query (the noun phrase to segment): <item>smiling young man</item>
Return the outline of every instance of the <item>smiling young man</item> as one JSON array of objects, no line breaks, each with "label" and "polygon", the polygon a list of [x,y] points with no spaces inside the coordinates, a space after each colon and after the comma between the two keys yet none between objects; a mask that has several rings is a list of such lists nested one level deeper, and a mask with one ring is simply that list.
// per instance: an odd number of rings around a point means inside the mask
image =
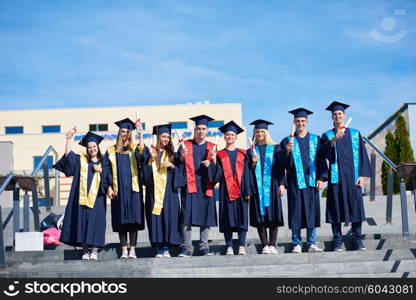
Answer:
[{"label": "smiling young man", "polygon": [[334,251],[343,251],[342,242],[341,222],[347,222],[352,223],[353,250],[368,250],[363,246],[361,234],[362,223],[365,219],[365,215],[362,192],[362,187],[365,182],[365,177],[371,177],[371,169],[366,149],[359,131],[352,128],[346,128],[344,121],[346,116],[345,110],[349,105],[334,101],[325,109],[331,111],[334,128],[323,134],[321,140],[325,156],[329,163],[330,168],[329,175],[327,199],[326,216],[327,223],[331,223],[333,233]]},{"label": "smiling young man", "polygon": [[192,255],[192,237],[191,239],[192,226],[200,227],[200,251],[202,255],[213,255],[209,250],[208,238],[209,238],[210,227],[217,226],[216,204],[213,195],[213,188],[212,179],[209,178],[208,171],[209,168],[214,168],[211,157],[211,152],[214,148],[214,144],[205,140],[208,132],[208,123],[214,119],[205,115],[202,115],[191,118],[195,123],[194,138],[184,142],[185,148],[181,147],[177,150],[182,160],[183,176],[175,176],[175,186],[182,187],[181,194],[182,237],[183,241],[182,250],[178,257],[188,257]]},{"label": "smiling young man", "polygon": [[308,132],[308,115],[313,114],[310,110],[299,108],[289,112],[294,115],[293,123],[296,127],[296,132],[294,136],[285,138],[281,143],[282,155],[282,164],[285,166],[286,172],[288,191],[288,211],[289,227],[292,231],[293,253],[301,253],[302,249],[301,228],[307,228],[307,244],[309,252],[323,252],[316,244],[316,237],[317,227],[320,227],[320,199],[319,192],[323,187],[327,177],[327,165],[320,146],[320,140],[319,136]]}]

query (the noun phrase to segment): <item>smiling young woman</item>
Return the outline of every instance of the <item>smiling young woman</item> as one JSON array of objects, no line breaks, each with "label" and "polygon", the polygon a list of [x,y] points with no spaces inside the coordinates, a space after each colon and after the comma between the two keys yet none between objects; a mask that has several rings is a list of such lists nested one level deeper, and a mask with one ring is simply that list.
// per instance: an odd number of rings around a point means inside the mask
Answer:
[{"label": "smiling young woman", "polygon": [[149,239],[153,247],[156,247],[156,258],[170,258],[170,246],[181,245],[180,226],[180,210],[178,189],[174,186],[175,177],[179,171],[178,167],[181,163],[179,155],[174,152],[171,136],[171,124],[158,125],[153,127],[153,134],[157,136],[156,148],[148,148],[146,145],[142,151],[142,159],[143,163],[142,170],[142,181],[146,188],[146,198],[145,205]]},{"label": "smiling young woman", "polygon": [[104,139],[102,137],[91,132],[87,133],[79,143],[88,151],[77,156],[71,149],[72,140],[76,129],[72,129],[66,133],[66,150],[65,154],[53,167],[62,172],[67,176],[73,176],[72,184],[61,232],[60,241],[66,244],[74,246],[83,246],[83,253],[82,260],[97,260],[98,256],[98,248],[104,246],[105,242],[106,216],[106,210],[105,191],[101,183],[102,171],[101,165],[102,157],[99,147],[99,143]]},{"label": "smiling young woman", "polygon": [[[138,230],[143,230],[145,222],[144,215],[144,207],[142,195],[142,189],[140,185],[140,154],[138,148],[143,147],[142,130],[139,124],[133,122],[127,118],[114,123],[119,127],[119,131],[116,144],[108,148],[103,160],[105,177],[103,183],[108,196],[111,200],[112,225],[113,231],[119,233],[120,242],[122,250],[122,254],[120,258],[124,259],[129,258],[137,258],[135,250],[137,242],[137,234]],[[139,133],[139,145],[133,144],[133,130],[136,129]],[[126,242],[129,234],[130,243]]]}]

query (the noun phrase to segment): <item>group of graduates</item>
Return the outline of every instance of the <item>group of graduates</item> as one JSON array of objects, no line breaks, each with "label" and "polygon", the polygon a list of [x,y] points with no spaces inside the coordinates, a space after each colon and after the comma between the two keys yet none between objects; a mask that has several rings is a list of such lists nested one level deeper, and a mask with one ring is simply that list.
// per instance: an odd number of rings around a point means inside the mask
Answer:
[{"label": "group of graduates", "polygon": [[[192,226],[200,228],[200,254],[212,255],[208,244],[210,228],[219,225],[219,231],[223,233],[227,248],[226,255],[234,255],[232,244],[233,233],[237,231],[239,244],[238,255],[246,255],[246,236],[249,225],[256,227],[263,246],[262,254],[276,254],[278,228],[284,225],[281,197],[287,192],[288,225],[292,232],[293,253],[302,253],[301,229],[307,229],[307,250],[311,252],[322,252],[316,242],[317,229],[320,225],[320,190],[328,183],[326,211],[326,222],[332,224],[334,251],[343,251],[341,222],[351,223],[354,250],[366,250],[361,238],[361,227],[365,217],[362,193],[364,178],[372,176],[365,146],[358,130],[348,127],[344,124],[346,104],[335,101],[325,109],[330,110],[334,127],[320,136],[308,132],[308,117],[312,112],[303,108],[293,110],[295,131],[278,144],[273,141],[267,127],[274,124],[265,120],[256,120],[251,123],[254,127],[252,147],[247,150],[236,147],[237,136],[244,130],[232,120],[219,128],[224,135],[226,147],[218,151],[217,145],[206,140],[208,125],[212,118],[204,114],[190,119],[195,122],[194,139],[182,140],[176,152],[172,142],[172,129],[170,124],[153,126],[153,133],[158,139],[149,147],[144,144],[140,121],[134,122],[128,118],[114,123],[119,127],[117,143],[109,147],[103,156],[98,146],[104,138],[92,132],[88,132],[79,143],[88,151],[79,155],[71,151],[71,142],[76,131],[72,129],[66,135],[66,150],[64,156],[53,166],[67,176],[74,176],[64,219],[60,241],[69,245],[83,247],[83,259],[97,260],[99,248],[105,247],[106,215],[106,198],[111,198],[111,218],[113,231],[118,232],[121,246],[121,259],[136,258],[137,233],[147,225],[149,238],[158,258],[170,257],[171,246],[181,246],[180,257],[192,257]],[[218,216],[214,193],[214,186],[219,183]],[[138,134],[138,144],[133,143],[134,129]]]}]

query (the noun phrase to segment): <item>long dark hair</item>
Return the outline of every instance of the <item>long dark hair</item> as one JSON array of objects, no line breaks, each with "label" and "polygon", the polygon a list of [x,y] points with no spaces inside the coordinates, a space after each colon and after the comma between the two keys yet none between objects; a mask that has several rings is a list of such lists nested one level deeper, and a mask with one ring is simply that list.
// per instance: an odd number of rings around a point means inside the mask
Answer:
[{"label": "long dark hair", "polygon": [[[98,160],[101,164],[103,158],[102,154],[100,150],[99,145],[97,145],[98,150],[97,155]],[[88,161],[88,162],[92,162],[91,159],[91,158],[88,152],[88,148],[86,152],[86,153]]]},{"label": "long dark hair", "polygon": [[[172,141],[172,137],[173,136],[169,135],[169,140],[168,144],[162,149],[166,152],[168,159],[169,162],[173,162],[174,158],[174,147]],[[157,151],[157,153],[158,157],[156,162],[159,170],[160,166],[160,151]],[[159,142],[161,134],[158,134],[157,137],[157,145],[159,145]]]},{"label": "long dark hair", "polygon": [[[167,145],[166,145],[164,149],[167,153],[168,158],[170,162],[172,162],[174,158],[174,147],[172,141],[171,134],[169,137],[169,141]],[[160,137],[158,134],[158,141]]]}]

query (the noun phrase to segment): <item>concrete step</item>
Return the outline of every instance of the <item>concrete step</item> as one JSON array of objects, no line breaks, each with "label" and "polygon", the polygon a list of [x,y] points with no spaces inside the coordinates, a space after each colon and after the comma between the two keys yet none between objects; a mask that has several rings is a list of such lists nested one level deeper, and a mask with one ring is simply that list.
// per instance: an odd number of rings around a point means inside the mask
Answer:
[{"label": "concrete step", "polygon": [[[256,254],[251,254],[244,256],[235,255],[233,256],[223,256],[203,257],[199,256],[188,258],[173,257],[169,259],[146,258],[144,259],[128,260],[128,263],[135,266],[147,266],[167,268],[192,268],[222,266],[248,266],[298,264],[319,264],[349,262],[388,261],[409,260],[416,259],[416,249],[391,249],[389,250],[359,251],[343,252],[310,253],[266,255]],[[54,255],[48,255],[37,257],[33,256],[24,260],[20,257],[11,257],[7,262],[7,267],[14,270],[21,269],[27,269],[41,268],[44,270],[58,270],[62,268],[75,270],[85,268],[87,271],[92,265],[96,268],[116,268],[120,267],[124,268],[126,261],[118,259],[117,253],[111,249],[111,251],[100,253],[98,261],[80,261],[81,253],[77,251],[76,255],[69,257],[60,251]]]},{"label": "concrete step", "polygon": [[395,272],[393,273],[377,273],[357,274],[346,274],[328,275],[316,276],[317,275],[307,276],[304,277],[317,278],[416,278],[416,272]]},{"label": "concrete step", "polygon": [[[401,237],[393,236],[389,238],[371,239],[364,239],[365,246],[370,250],[395,249],[409,249],[416,248],[416,240],[403,240]],[[137,252],[140,257],[152,257],[155,253],[155,249],[151,247],[150,242],[138,242],[136,249]],[[13,256],[22,259],[29,259],[32,255],[41,257],[43,256],[42,252],[13,252],[11,247],[7,247],[6,257],[11,257]],[[62,251],[67,250],[66,253],[67,257],[76,257],[80,252],[71,252],[74,248],[67,245],[61,246],[45,246],[45,253],[52,254],[51,250],[58,250]],[[246,249],[249,254],[261,253],[263,247],[258,239],[248,239],[246,242],[247,247]],[[225,254],[226,250],[225,242],[222,240],[212,240],[210,243],[210,250],[215,254],[220,255]],[[293,244],[290,242],[278,242],[277,247],[279,253],[290,253],[293,248]],[[333,244],[331,240],[323,240],[319,237],[316,245],[328,252],[333,250]],[[108,244],[100,251],[104,253],[114,249],[119,252],[120,244],[118,243]],[[344,237],[344,249],[348,250],[352,250],[352,241],[350,237]],[[199,255],[199,241],[193,241],[194,255]],[[176,256],[180,251],[180,247],[171,247],[172,256]],[[237,240],[233,240],[235,251],[237,248]],[[309,250],[304,246],[303,251]]]},{"label": "concrete step", "polygon": [[[74,251],[72,247],[65,245],[63,246],[57,246],[47,247],[48,250],[38,252],[34,251],[22,252],[6,251],[6,261],[9,263],[26,261],[30,262],[34,261],[65,260],[77,260],[83,255],[81,250]],[[404,240],[400,238],[390,238],[392,239],[365,240],[364,243],[368,250],[411,249],[416,249],[416,241],[410,240]],[[121,255],[119,244],[107,244],[105,248],[101,250],[99,254],[101,260],[113,260]],[[143,242],[138,244],[136,250],[138,257],[145,258],[153,257],[155,254],[155,249],[150,247],[149,243]],[[210,250],[216,255],[224,255],[226,252],[226,247],[223,240],[214,240],[210,246]],[[258,240],[248,240],[246,250],[248,254],[260,254],[262,250],[262,246]],[[293,246],[291,243],[278,243],[277,248],[279,253],[291,253]],[[332,252],[333,248],[333,241],[321,241],[316,244],[328,253]],[[350,239],[346,238],[344,244],[346,250],[352,250],[352,244]],[[200,255],[199,250],[198,243],[196,240],[193,244],[194,248],[193,255]],[[180,251],[180,247],[173,247],[171,250],[171,256],[177,256]],[[234,239],[234,249],[237,253],[237,241]],[[307,252],[307,247],[302,250]]]},{"label": "concrete step", "polygon": [[333,263],[289,263],[281,264],[220,266],[204,267],[196,266],[184,268],[184,267],[167,268],[165,263],[176,259],[160,259],[161,263],[155,263],[155,260],[149,260],[142,262],[129,260],[125,261],[117,260],[110,262],[102,262],[106,269],[96,267],[101,262],[80,262],[83,264],[72,264],[66,268],[38,268],[34,270],[31,266],[0,272],[0,277],[4,278],[19,277],[43,277],[47,278],[74,277],[126,278],[131,277],[174,278],[180,277],[183,278],[202,277],[207,278],[222,277],[233,278],[276,277],[343,277],[352,277],[365,276],[372,273],[374,277],[404,277],[416,274],[416,260],[401,260],[357,262],[354,261]]},{"label": "concrete step", "polygon": [[313,264],[298,264],[258,266],[241,266],[225,267],[203,268],[182,268],[153,270],[153,277],[168,278],[172,278],[179,277],[183,278],[202,277],[208,278],[212,277],[232,277],[236,278],[240,277],[272,277],[291,276],[295,277],[312,276],[310,277],[322,276],[346,274],[390,273],[399,272],[416,272],[416,260],[403,260],[401,261],[382,261],[335,263]]}]

